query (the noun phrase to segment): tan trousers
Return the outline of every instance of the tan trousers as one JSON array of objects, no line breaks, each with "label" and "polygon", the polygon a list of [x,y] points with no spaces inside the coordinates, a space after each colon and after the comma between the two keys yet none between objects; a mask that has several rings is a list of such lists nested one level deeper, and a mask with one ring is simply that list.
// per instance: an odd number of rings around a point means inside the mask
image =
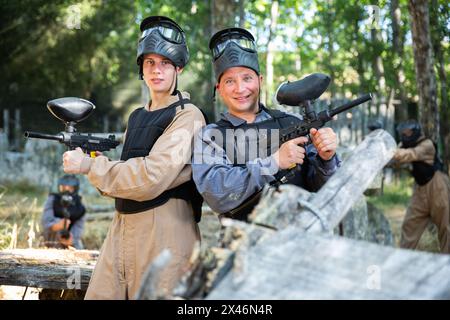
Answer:
[{"label": "tan trousers", "polygon": [[89,284],[85,299],[113,299],[117,300],[134,299],[139,289],[143,275],[151,263],[165,247],[171,251],[171,261],[161,275],[160,286],[170,291],[186,270],[195,242],[200,240],[200,234],[198,226],[195,222],[191,206],[185,200],[177,199],[171,199],[166,203],[159,207],[137,214],[122,214],[116,213],[102,247],[99,258]]},{"label": "tan trousers", "polygon": [[431,180],[426,185],[422,186],[415,185],[414,192],[402,225],[401,241],[400,246],[407,249],[415,249],[430,219],[437,227],[441,253],[450,253],[450,184],[448,176],[438,170]]}]

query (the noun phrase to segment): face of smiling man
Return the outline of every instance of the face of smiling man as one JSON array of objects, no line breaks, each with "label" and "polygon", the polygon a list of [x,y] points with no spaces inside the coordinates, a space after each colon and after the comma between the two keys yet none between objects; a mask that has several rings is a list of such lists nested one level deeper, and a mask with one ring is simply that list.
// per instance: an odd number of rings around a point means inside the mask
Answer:
[{"label": "face of smiling man", "polygon": [[233,67],[226,70],[222,75],[219,83],[215,86],[227,107],[230,113],[238,117],[245,117],[250,115],[254,116],[254,115],[258,109],[258,103],[260,87],[260,83],[262,80],[262,76],[258,76],[254,70],[244,67]]}]

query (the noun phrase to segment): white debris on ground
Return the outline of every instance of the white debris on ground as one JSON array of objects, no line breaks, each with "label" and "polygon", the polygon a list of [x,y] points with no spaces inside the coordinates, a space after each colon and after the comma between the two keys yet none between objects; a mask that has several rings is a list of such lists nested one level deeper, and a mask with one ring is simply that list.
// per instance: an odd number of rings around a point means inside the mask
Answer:
[{"label": "white debris on ground", "polygon": [[[20,286],[8,286],[2,285],[4,286],[0,286],[0,300],[22,300],[25,292],[26,287]],[[28,288],[25,295],[24,300],[38,300],[39,290],[38,288],[32,288],[28,287]]]}]

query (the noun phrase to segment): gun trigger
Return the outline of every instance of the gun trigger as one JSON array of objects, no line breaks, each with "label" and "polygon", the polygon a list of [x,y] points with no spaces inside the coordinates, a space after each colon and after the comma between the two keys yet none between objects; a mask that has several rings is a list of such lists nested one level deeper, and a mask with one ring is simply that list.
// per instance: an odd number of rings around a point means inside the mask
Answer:
[{"label": "gun trigger", "polygon": [[95,158],[96,156],[96,152],[94,151],[90,151],[90,156],[91,158]]}]

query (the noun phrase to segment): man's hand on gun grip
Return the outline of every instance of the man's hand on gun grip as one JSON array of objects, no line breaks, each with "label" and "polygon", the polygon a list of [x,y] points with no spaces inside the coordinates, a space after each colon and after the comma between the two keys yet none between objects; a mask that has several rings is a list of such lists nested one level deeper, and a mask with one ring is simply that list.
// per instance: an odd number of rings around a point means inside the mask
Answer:
[{"label": "man's hand on gun grip", "polygon": [[56,223],[51,226],[51,230],[55,232],[63,230],[66,223],[66,227],[67,229],[70,225],[71,221],[68,219],[63,219],[65,218],[61,219]]},{"label": "man's hand on gun grip", "polygon": [[83,152],[81,148],[79,148],[79,147],[74,150],[68,151],[64,153],[63,158],[63,164],[64,172],[70,174],[77,174],[81,173],[81,164],[84,158],[88,156]]},{"label": "man's hand on gun grip", "polygon": [[313,127],[310,131],[310,136],[313,144],[317,150],[319,155],[322,159],[326,161],[331,159],[335,155],[337,146],[337,138],[335,132],[330,127],[325,127],[318,130]]},{"label": "man's hand on gun grip", "polygon": [[307,143],[308,139],[307,137],[299,137],[288,141],[282,144],[278,151],[273,155],[280,169],[287,169],[298,164],[302,164],[304,160],[305,156],[305,149],[298,145]]},{"label": "man's hand on gun grip", "polygon": [[59,242],[64,245],[68,247],[68,246],[72,246],[73,244],[73,237],[72,233],[69,233],[69,238],[65,239],[67,238],[60,237]]}]

